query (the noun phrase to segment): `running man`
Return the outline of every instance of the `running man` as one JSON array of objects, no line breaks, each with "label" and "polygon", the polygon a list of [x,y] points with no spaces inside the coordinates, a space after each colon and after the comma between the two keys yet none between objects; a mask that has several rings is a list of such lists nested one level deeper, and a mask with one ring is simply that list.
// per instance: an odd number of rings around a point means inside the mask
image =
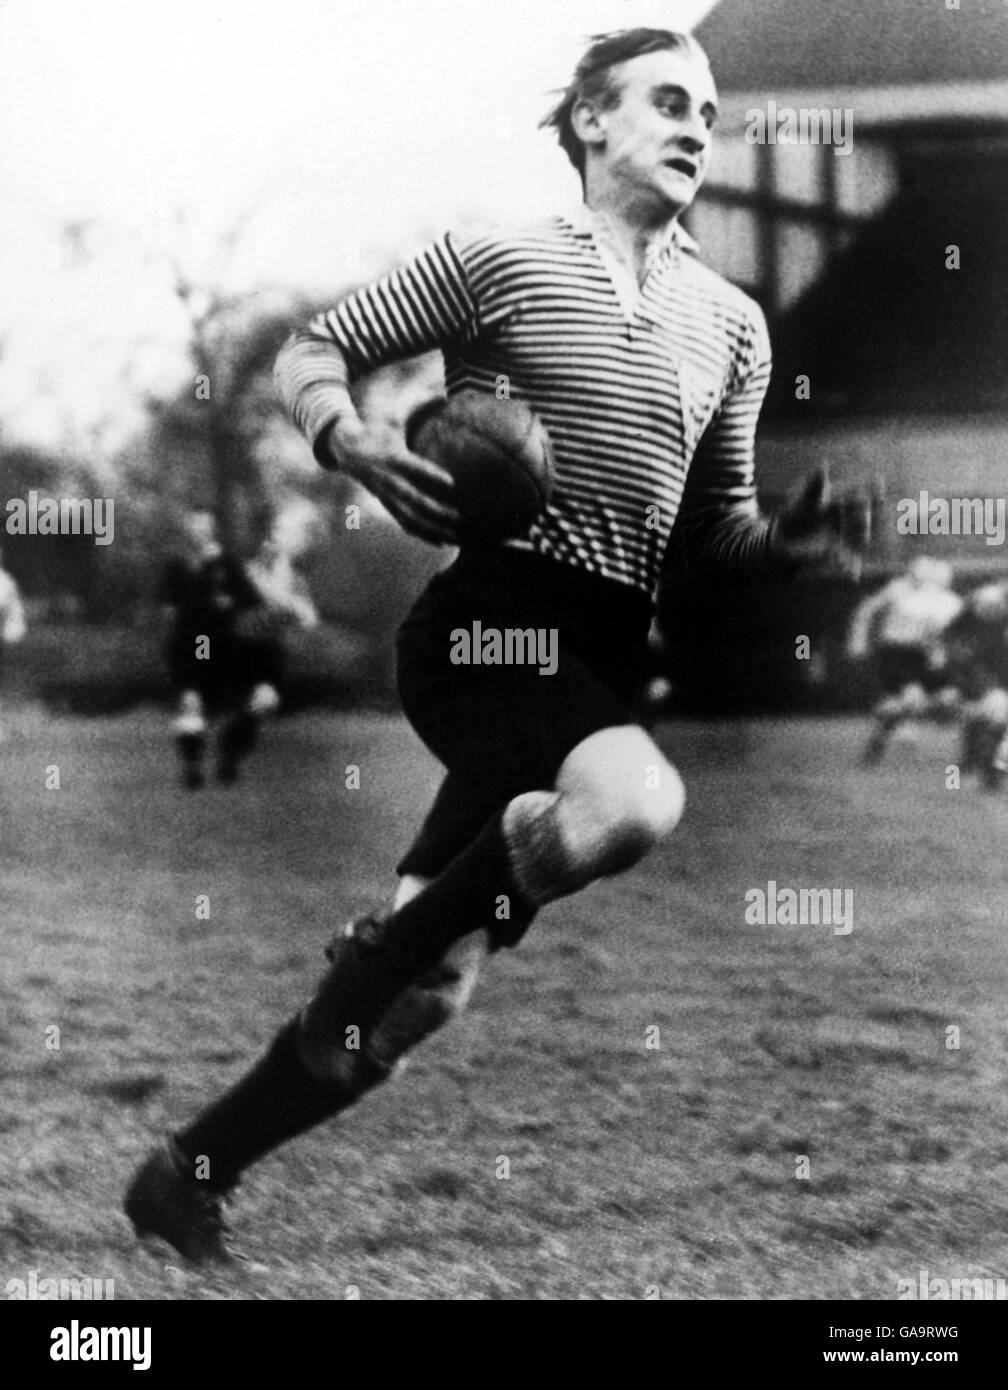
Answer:
[{"label": "running man", "polygon": [[[449,475],[411,449],[400,431],[359,419],[347,388],[381,365],[440,348],[449,390],[496,390],[501,379],[545,421],[557,460],[551,504],[524,540],[462,552],[426,589],[399,633],[399,687],[406,716],[448,770],[426,821],[398,866],[399,888],[391,911],[359,920],[333,938],[322,984],[243,1079],[155,1150],[133,1178],[125,1207],[138,1231],[158,1234],[192,1259],[226,1259],[220,1204],[248,1167],[286,1141],[337,1114],[390,1075],[399,1057],[464,1007],[485,958],[518,943],[544,905],[632,866],[673,831],[685,807],[681,777],[633,716],[633,699],[644,671],[658,575],[674,523],[696,566],[754,573],[819,557],[837,545],[818,480],[775,521],[759,514],[754,485],[754,439],[771,365],[767,328],[758,305],[707,267],[679,223],[706,175],[718,100],[707,58],[691,36],[638,28],[599,37],[586,52],[565,95],[545,120],[583,180],[584,204],[577,214],[471,236],[448,233],[399,270],[351,295],[291,338],[278,360],[279,389],[323,467],[343,471],[373,493],[406,530],[435,544],[453,542],[458,524]],[[486,626],[558,630],[557,674],[542,678],[535,666],[452,665],[450,633],[479,619]]]}]

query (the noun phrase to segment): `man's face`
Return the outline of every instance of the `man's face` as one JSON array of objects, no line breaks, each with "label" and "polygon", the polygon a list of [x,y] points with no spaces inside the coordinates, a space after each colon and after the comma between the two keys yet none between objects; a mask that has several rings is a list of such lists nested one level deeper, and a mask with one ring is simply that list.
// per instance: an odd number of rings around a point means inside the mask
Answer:
[{"label": "man's face", "polygon": [[613,71],[613,79],[623,94],[617,107],[595,114],[595,133],[602,138],[590,144],[602,162],[610,183],[622,188],[625,206],[657,211],[670,218],[683,212],[693,201],[706,174],[711,150],[711,133],[717,111],[717,93],[710,70],[702,58],[672,51],[660,51],[630,60]]}]

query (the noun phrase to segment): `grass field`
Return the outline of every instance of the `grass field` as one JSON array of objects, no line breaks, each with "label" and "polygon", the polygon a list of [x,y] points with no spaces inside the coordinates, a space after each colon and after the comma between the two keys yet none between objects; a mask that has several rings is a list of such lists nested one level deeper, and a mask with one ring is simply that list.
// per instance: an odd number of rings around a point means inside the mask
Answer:
[{"label": "grass field", "polygon": [[[1008,1276],[1006,800],[944,786],[953,733],[930,729],[917,747],[897,746],[879,772],[856,768],[862,722],[668,724],[656,735],[683,771],[691,801],[677,836],[642,867],[545,912],[520,950],[498,958],[465,1018],[417,1054],[405,1074],[338,1121],[272,1156],[247,1178],[230,1213],[250,1266],[223,1276],[180,1269],[168,1250],[139,1247],[118,1207],[124,1182],[153,1137],[234,1078],[301,1001],[324,965],[320,949],[336,924],[387,893],[390,868],[436,785],[437,769],[398,718],[305,716],[276,723],[241,787],[190,796],[176,788],[163,717],[149,711],[111,720],[56,719],[11,712],[1,749],[0,898],[4,986],[0,1278],[114,1278],[117,1298],[344,1298],[354,1285],[362,1298],[641,1298],[656,1285],[662,1298],[895,1298],[898,1278]],[[744,893],[771,881],[854,890],[854,932],[839,937],[827,926],[746,926]],[[361,767],[361,790],[345,790],[345,767]],[[196,920],[196,895],[210,896],[210,920]],[[644,1046],[649,1026],[660,1027],[660,1048]],[[798,1155],[810,1159],[809,1179],[795,1177]],[[44,788],[51,766],[59,766],[60,789]],[[50,1026],[59,1027],[59,1050],[45,1047]]]}]

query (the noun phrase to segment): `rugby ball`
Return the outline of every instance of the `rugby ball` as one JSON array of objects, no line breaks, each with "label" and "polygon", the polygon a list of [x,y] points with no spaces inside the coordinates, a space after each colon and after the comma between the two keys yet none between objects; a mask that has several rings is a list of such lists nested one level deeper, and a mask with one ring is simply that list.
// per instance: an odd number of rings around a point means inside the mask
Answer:
[{"label": "rugby ball", "polygon": [[524,402],[514,399],[500,399],[486,392],[465,390],[419,413],[408,434],[410,447],[415,452],[439,464],[452,476],[455,486],[454,502],[462,518],[460,536],[462,543],[490,543],[523,536],[548,505],[554,483],[554,458],[546,427]]}]

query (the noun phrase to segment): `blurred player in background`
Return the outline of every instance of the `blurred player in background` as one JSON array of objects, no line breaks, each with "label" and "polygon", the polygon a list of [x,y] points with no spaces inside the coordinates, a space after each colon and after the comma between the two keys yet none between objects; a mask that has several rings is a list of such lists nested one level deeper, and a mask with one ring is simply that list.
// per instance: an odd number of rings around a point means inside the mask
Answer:
[{"label": "blurred player in background", "polygon": [[286,638],[292,626],[307,631],[318,627],[319,619],[306,582],[294,563],[309,547],[316,509],[308,502],[301,501],[289,505],[278,514],[268,535],[255,555],[245,566],[245,573],[260,601],[244,611],[237,621],[235,628],[241,662],[253,682],[249,709],[259,717],[273,712],[280,706],[287,661]]},{"label": "blurred player in background", "polygon": [[4,645],[14,645],[22,641],[27,634],[27,625],[24,606],[17,583],[3,567],[3,556],[0,550],[0,641]]},{"label": "blurred player in background", "polygon": [[184,518],[182,549],[168,562],[161,589],[161,600],[171,608],[173,615],[167,649],[169,672],[179,702],[173,727],[185,787],[195,790],[205,784],[204,764],[212,718],[223,719],[218,742],[217,778],[225,784],[237,781],[241,763],[255,747],[262,718],[278,709],[283,662],[282,641],[273,624],[275,615],[286,615],[308,625],[315,622],[314,610],[305,596],[293,593],[288,561],[273,538],[247,570],[237,559],[225,553],[218,539],[214,517],[207,511],[194,511]]},{"label": "blurred player in background", "polygon": [[969,595],[947,634],[949,669],[961,694],[962,744],[960,759],[961,770],[977,773],[988,790],[998,790],[1008,773],[1008,580],[981,586]]},{"label": "blurred player in background", "polygon": [[[305,580],[294,564],[309,548],[316,519],[316,510],[310,502],[300,500],[287,505],[279,513],[270,532],[259,551],[245,569],[267,610],[274,618],[273,626],[278,644],[282,646],[282,633],[291,623],[307,631],[318,626],[318,616]],[[277,651],[276,660],[282,663],[282,651]]]},{"label": "blurred player in background", "polygon": [[[17,583],[3,567],[3,557],[0,551],[0,674],[2,674],[4,648],[21,642],[27,634],[27,625],[24,607]],[[2,737],[2,726],[0,726],[0,737]]]},{"label": "blurred player in background", "polygon": [[962,608],[962,600],[951,590],[951,568],[943,562],[921,556],[911,563],[906,573],[895,578],[860,604],[852,616],[848,640],[848,655],[855,660],[872,660],[883,692],[874,710],[874,727],[863,755],[867,764],[878,763],[894,733],[904,722],[920,719],[928,713],[953,710],[956,692],[949,676],[944,635]]}]

